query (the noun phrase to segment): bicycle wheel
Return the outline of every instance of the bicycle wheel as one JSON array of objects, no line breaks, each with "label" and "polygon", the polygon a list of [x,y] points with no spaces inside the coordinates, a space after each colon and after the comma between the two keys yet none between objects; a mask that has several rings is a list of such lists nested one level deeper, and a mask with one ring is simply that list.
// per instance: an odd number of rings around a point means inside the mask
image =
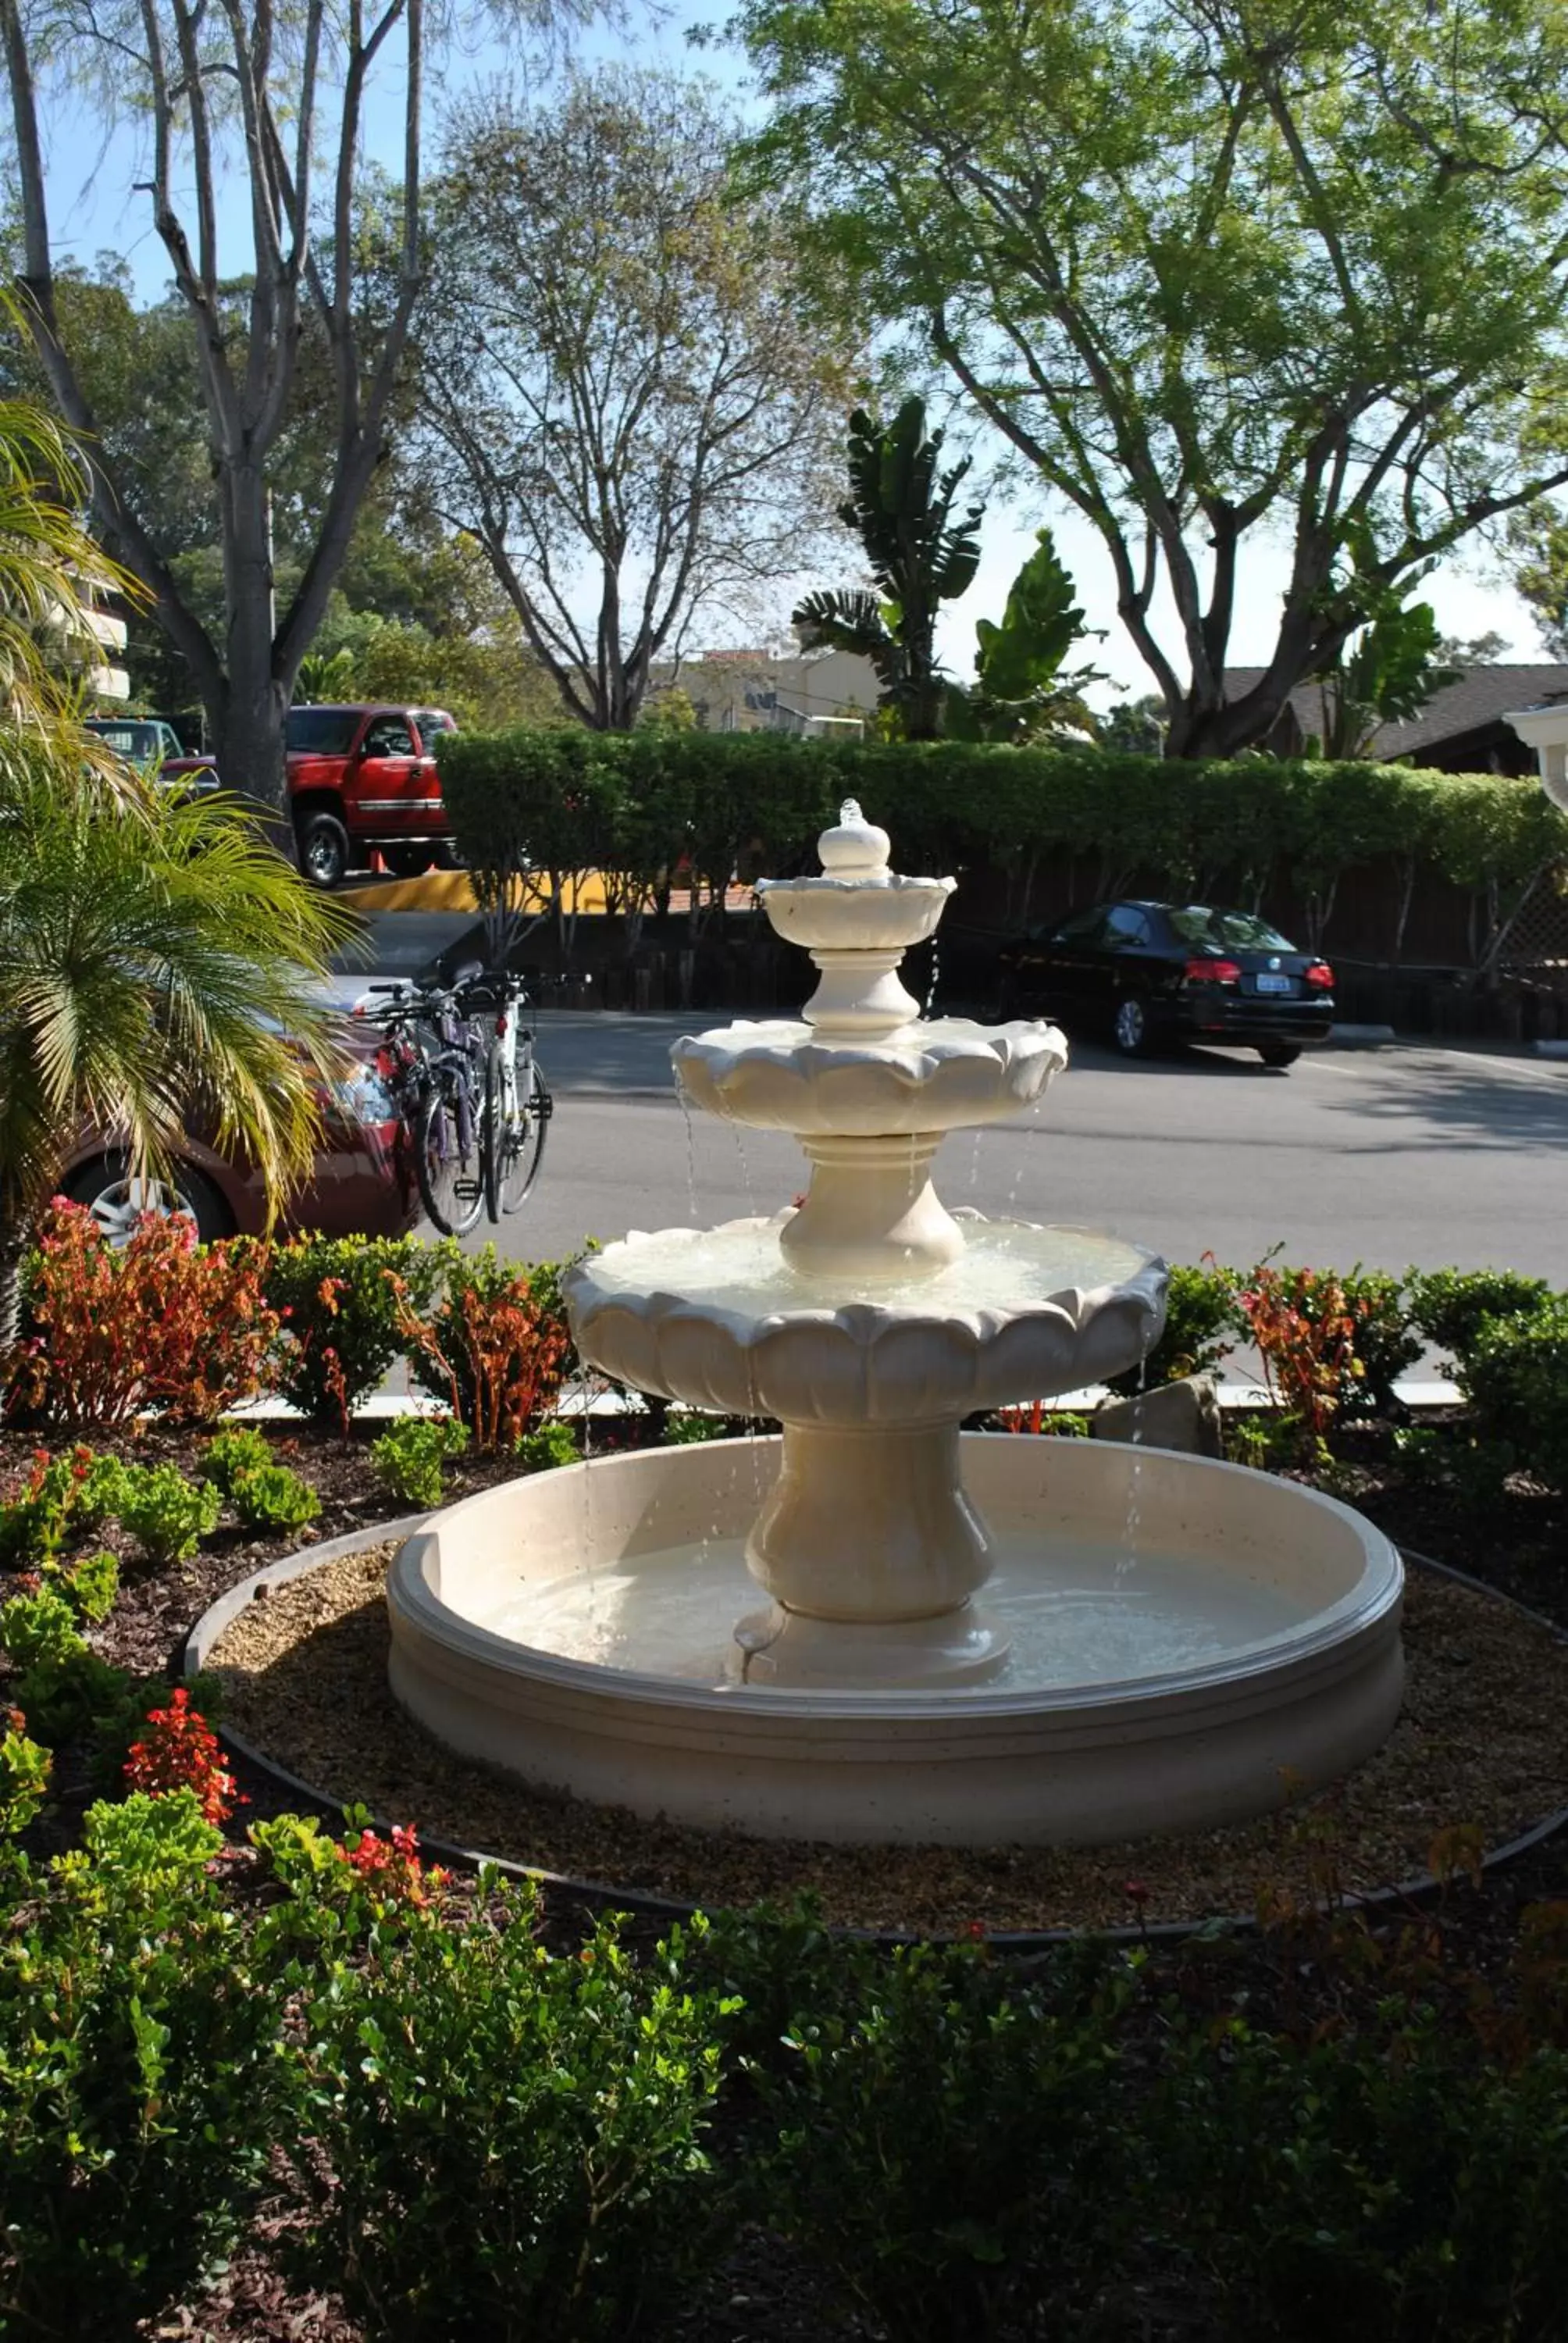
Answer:
[{"label": "bicycle wheel", "polygon": [[485,1123],[486,1206],[492,1222],[518,1210],[531,1191],[542,1159],[552,1103],[538,1065],[530,1054],[518,1060],[515,1071],[515,1105],[509,1114],[505,1107],[506,1085],[500,1046],[494,1046],[487,1062]]},{"label": "bicycle wheel", "polygon": [[416,1141],[416,1172],[420,1194],[430,1221],[442,1234],[460,1237],[475,1226],[484,1206],[484,1196],[477,1137],[471,1130],[464,1147],[457,1099],[447,1088],[438,1087],[429,1093],[420,1116]]}]

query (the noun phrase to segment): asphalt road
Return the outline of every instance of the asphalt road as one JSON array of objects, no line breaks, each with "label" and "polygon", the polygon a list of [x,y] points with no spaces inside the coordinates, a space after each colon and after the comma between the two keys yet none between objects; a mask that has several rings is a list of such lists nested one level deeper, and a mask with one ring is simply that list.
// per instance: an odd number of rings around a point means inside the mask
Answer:
[{"label": "asphalt road", "polygon": [[[1195,1262],[1206,1252],[1245,1267],[1282,1239],[1286,1260],[1317,1265],[1515,1267],[1568,1289],[1568,1062],[1421,1047],[1316,1052],[1280,1073],[1242,1054],[1195,1051],[1174,1059],[1127,1062],[1084,1043],[1031,1118],[947,1141],[935,1167],[938,1188],[949,1204],[1105,1230],[1156,1247],[1173,1262]],[[668,1045],[692,1019],[540,1012],[538,1048],[558,1105],[535,1196],[495,1234],[503,1252],[530,1260],[562,1256],[595,1236],[775,1211],[805,1185],[805,1161],[790,1138],[683,1116],[668,1077]]]}]

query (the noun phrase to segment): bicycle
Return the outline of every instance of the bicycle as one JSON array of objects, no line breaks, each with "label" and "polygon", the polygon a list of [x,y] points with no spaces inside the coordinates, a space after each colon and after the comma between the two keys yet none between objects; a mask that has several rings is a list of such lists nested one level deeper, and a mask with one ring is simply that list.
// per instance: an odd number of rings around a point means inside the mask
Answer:
[{"label": "bicycle", "polygon": [[[390,1082],[411,1141],[417,1184],[427,1216],[441,1234],[461,1237],[477,1224],[486,1202],[479,1132],[483,1108],[482,1038],[462,1008],[463,977],[450,989],[402,982],[372,985],[369,993],[389,997],[381,1017],[385,1033],[383,1075]],[[355,1013],[371,1014],[367,1002],[360,1003]]]},{"label": "bicycle", "polygon": [[494,1029],[486,1055],[483,1105],[480,1121],[480,1153],[486,1212],[492,1224],[518,1211],[532,1190],[543,1156],[554,1103],[534,1052],[534,1031],[522,1024],[518,1013],[528,998],[520,979],[502,971],[479,979],[464,990],[464,1001],[470,1013],[484,1006],[494,1010]]}]

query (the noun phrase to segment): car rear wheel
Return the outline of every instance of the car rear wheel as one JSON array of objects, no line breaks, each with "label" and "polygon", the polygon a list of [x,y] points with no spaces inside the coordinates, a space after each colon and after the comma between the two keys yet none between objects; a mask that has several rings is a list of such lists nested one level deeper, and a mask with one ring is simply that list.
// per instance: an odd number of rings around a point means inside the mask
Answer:
[{"label": "car rear wheel", "polygon": [[307,817],[297,827],[297,847],[300,867],[305,875],[317,886],[329,890],[339,886],[348,872],[350,851],[346,826],[332,814],[318,811]]},{"label": "car rear wheel", "polygon": [[176,1164],[167,1179],[150,1179],[136,1173],[124,1154],[108,1153],[77,1168],[63,1184],[63,1194],[89,1212],[104,1240],[116,1250],[127,1244],[140,1220],[147,1213],[162,1216],[184,1215],[193,1221],[200,1242],[212,1242],[234,1234],[234,1219],[216,1188],[194,1165]]},{"label": "car rear wheel", "polygon": [[1296,1062],[1302,1053],[1300,1046],[1285,1044],[1259,1044],[1259,1055],[1264,1065],[1271,1068],[1285,1069]]},{"label": "car rear wheel", "polygon": [[1146,1055],[1153,1045],[1150,1021],[1144,1002],[1135,995],[1129,994],[1117,1003],[1113,1021],[1113,1039],[1118,1051],[1128,1056]]}]

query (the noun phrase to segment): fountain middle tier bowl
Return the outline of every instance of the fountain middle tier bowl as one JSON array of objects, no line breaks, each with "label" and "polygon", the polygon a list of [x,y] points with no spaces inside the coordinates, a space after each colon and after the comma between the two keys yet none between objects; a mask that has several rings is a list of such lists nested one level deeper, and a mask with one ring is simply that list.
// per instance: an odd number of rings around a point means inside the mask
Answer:
[{"label": "fountain middle tier bowl", "polygon": [[1068,1047],[1059,1030],[1042,1021],[1021,1021],[990,1028],[967,1020],[947,1019],[910,1024],[877,1042],[822,1042],[814,1028],[801,1021],[743,1021],[678,1041],[670,1053],[678,1081],[689,1104],[749,1127],[782,1129],[798,1134],[869,1135],[940,1132],[987,1124],[1033,1105],[1067,1061]]},{"label": "fountain middle tier bowl", "polygon": [[1401,1700],[1401,1562],[1382,1534],[1345,1506],[1292,1483],[1226,1464],[1101,1442],[967,1434],[963,1477],[995,1533],[999,1563],[985,1598],[1011,1637],[1004,1674],[945,1691],[781,1690],[743,1682],[732,1626],[756,1592],[742,1559],[742,1541],[779,1461],[776,1442],[727,1442],[634,1453],[504,1483],[440,1513],[397,1555],[388,1580],[394,1694],[439,1741],[536,1784],[705,1828],[847,1843],[1086,1844],[1233,1825],[1340,1776],[1376,1749],[1392,1728]]},{"label": "fountain middle tier bowl", "polygon": [[958,1214],[966,1249],[947,1269],[904,1284],[828,1285],[788,1263],[779,1242],[790,1215],[646,1233],[637,1232],[572,1266],[561,1282],[578,1346],[584,1358],[630,1386],[720,1413],[831,1426],[955,1423],[978,1411],[1082,1388],[1135,1365],[1160,1337],[1168,1273],[1158,1255],[1105,1234]]}]

